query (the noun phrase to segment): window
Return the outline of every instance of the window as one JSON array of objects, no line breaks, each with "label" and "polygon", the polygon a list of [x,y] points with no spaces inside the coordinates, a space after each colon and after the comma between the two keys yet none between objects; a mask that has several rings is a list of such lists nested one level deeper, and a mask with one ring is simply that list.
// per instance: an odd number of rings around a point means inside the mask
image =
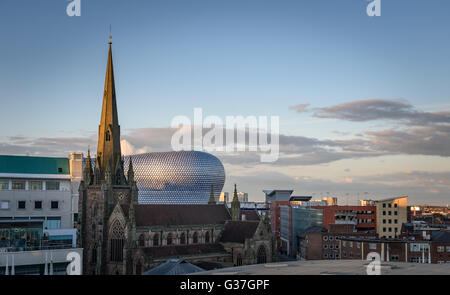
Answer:
[{"label": "window", "polygon": [[444,246],[438,246],[437,248],[437,252],[444,252]]},{"label": "window", "polygon": [[369,249],[372,250],[376,250],[376,248],[377,248],[375,243],[370,243],[369,245]]},{"label": "window", "polygon": [[386,228],[384,226],[383,231],[384,232],[386,232]]},{"label": "window", "polygon": [[353,247],[353,242],[348,243],[351,245],[349,245],[352,249]]},{"label": "window", "polygon": [[391,257],[391,261],[399,261],[399,256],[397,255],[392,255]]},{"label": "window", "polygon": [[323,240],[326,241],[328,240],[328,236],[323,236]]},{"label": "window", "polygon": [[383,211],[383,215],[386,215],[386,211]]},{"label": "window", "polygon": [[389,218],[388,223],[391,224],[392,222],[391,218],[390,220]]},{"label": "window", "polygon": [[34,208],[37,209],[42,209],[42,201],[35,201],[34,204]]},{"label": "window", "polygon": [[326,252],[324,255],[324,258],[328,258],[328,254]]},{"label": "window", "polygon": [[9,201],[0,201],[0,209],[6,210],[9,209]]},{"label": "window", "polygon": [[18,201],[18,209],[26,209],[26,201]]},{"label": "window", "polygon": [[61,217],[48,217],[46,223],[47,230],[48,229],[60,229],[61,227]]},{"label": "window", "polygon": [[394,205],[394,208],[398,208],[398,204],[396,202]]},{"label": "window", "polygon": [[394,211],[394,215],[398,216],[396,215],[398,215],[398,211]]},{"label": "window", "polygon": [[329,239],[331,241],[333,241],[333,236],[330,236]]},{"label": "window", "polygon": [[105,137],[106,141],[110,141],[110,134],[109,130],[108,130],[105,135]]},{"label": "window", "polygon": [[51,201],[51,209],[58,209],[59,207],[59,202],[57,201]]},{"label": "window", "polygon": [[13,180],[12,183],[12,189],[15,190],[25,190],[25,181],[17,180]]},{"label": "window", "polygon": [[205,238],[205,243],[210,243],[210,235],[209,230],[207,233],[206,231]]},{"label": "window", "polygon": [[153,246],[158,246],[159,244],[159,234],[155,234],[153,237]]},{"label": "window", "polygon": [[242,257],[242,256],[240,253],[237,255],[237,259],[236,266],[242,266],[242,260],[243,262]]},{"label": "window", "polygon": [[193,235],[193,242],[194,244],[198,243],[198,234],[196,231]]},{"label": "window", "polygon": [[358,242],[357,244],[357,248],[360,249],[361,245],[362,244]]},{"label": "window", "polygon": [[172,233],[169,233],[167,236],[167,243],[165,244],[169,245],[172,245],[173,241],[173,238]]},{"label": "window", "polygon": [[328,249],[328,245],[326,244],[324,244],[323,247],[324,249]]},{"label": "window", "polygon": [[343,247],[346,247],[346,241],[343,241],[342,244]]},{"label": "window", "polygon": [[396,218],[394,221],[395,224],[398,224],[398,220]]},{"label": "window", "polygon": [[30,190],[42,190],[43,188],[43,182],[41,181],[30,181]]},{"label": "window", "polygon": [[257,263],[260,264],[265,264],[267,259],[266,258],[266,249],[264,245],[260,245],[257,252]]},{"label": "window", "polygon": [[47,181],[46,184],[46,190],[59,190],[60,188],[60,183],[57,181]]},{"label": "window", "polygon": [[330,260],[331,259],[335,258],[334,257],[334,256],[331,252],[329,255]]},{"label": "window", "polygon": [[392,204],[388,204],[388,208],[392,208]]},{"label": "window", "polygon": [[390,211],[388,211],[388,215],[392,215],[392,212]]},{"label": "window", "polygon": [[121,225],[119,221],[116,220],[112,227],[112,230],[110,244],[110,255],[111,261],[118,262],[122,262],[123,260],[123,252],[124,240],[125,236],[124,233],[124,229]]},{"label": "window", "polygon": [[180,244],[186,244],[186,234],[183,232],[180,237]]},{"label": "window", "polygon": [[7,180],[1,179],[0,182],[0,190],[8,190],[9,188],[9,180]]},{"label": "window", "polygon": [[58,173],[62,173],[63,171],[63,170],[60,166],[58,169]]},{"label": "window", "polygon": [[139,237],[139,245],[140,247],[144,247],[145,245],[145,238],[144,234],[141,234]]},{"label": "window", "polygon": [[386,224],[386,219],[383,219],[383,224]]},{"label": "window", "polygon": [[392,232],[392,228],[390,226],[388,229],[389,232]]},{"label": "window", "polygon": [[446,252],[450,252],[450,246],[446,246]]},{"label": "window", "polygon": [[386,204],[384,202],[382,207],[385,208],[386,208]]}]

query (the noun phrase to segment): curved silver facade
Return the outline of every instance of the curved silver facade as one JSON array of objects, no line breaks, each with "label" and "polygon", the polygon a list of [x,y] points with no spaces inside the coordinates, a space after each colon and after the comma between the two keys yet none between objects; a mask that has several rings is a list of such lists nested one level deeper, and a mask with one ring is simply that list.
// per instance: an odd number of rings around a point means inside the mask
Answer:
[{"label": "curved silver facade", "polygon": [[125,174],[127,173],[129,164],[130,157],[132,157],[134,172],[139,191],[139,203],[146,204],[207,204],[210,196],[211,185],[213,185],[216,202],[218,200],[225,181],[225,170],[220,160],[216,157],[208,153],[197,151],[180,151],[178,152],[158,152],[127,156],[124,157],[124,164]]}]

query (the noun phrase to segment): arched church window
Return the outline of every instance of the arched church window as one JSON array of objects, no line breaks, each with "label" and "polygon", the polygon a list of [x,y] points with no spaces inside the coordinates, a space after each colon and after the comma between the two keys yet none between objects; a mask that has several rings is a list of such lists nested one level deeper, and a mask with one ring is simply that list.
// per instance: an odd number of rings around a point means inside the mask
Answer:
[{"label": "arched church window", "polygon": [[93,222],[92,227],[92,239],[95,240],[96,238],[96,226]]},{"label": "arched church window", "polygon": [[205,243],[210,243],[210,234],[208,230],[205,235]]},{"label": "arched church window", "polygon": [[266,258],[266,249],[264,245],[260,245],[257,252],[257,263],[260,264],[266,263],[267,259]]},{"label": "arched church window", "polygon": [[242,255],[239,253],[237,256],[236,262],[236,266],[242,266]]},{"label": "arched church window", "polygon": [[183,232],[180,237],[180,244],[186,244],[186,234]]},{"label": "arched church window", "polygon": [[173,238],[172,233],[169,233],[167,236],[167,245],[172,245],[173,241]]},{"label": "arched church window", "polygon": [[198,243],[198,233],[196,232],[194,232],[193,237],[193,242],[194,244]]},{"label": "arched church window", "polygon": [[95,244],[94,247],[92,249],[92,256],[91,260],[94,265],[97,261],[97,247]]},{"label": "arched church window", "polygon": [[111,230],[110,247],[111,261],[117,261],[115,262],[123,261],[123,254],[124,238],[125,238],[124,234],[124,230],[119,221],[115,221],[113,225]]},{"label": "arched church window", "polygon": [[144,247],[145,245],[145,239],[144,234],[141,234],[139,237],[139,246]]},{"label": "arched church window", "polygon": [[153,237],[153,246],[159,246],[159,234],[155,234]]}]

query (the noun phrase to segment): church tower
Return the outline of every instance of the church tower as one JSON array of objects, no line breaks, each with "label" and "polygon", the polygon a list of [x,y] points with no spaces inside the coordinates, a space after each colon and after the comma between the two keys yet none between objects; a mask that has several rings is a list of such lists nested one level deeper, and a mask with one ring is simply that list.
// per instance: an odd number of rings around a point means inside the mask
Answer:
[{"label": "church tower", "polygon": [[[125,244],[125,235],[128,222],[120,224],[114,224],[114,230],[110,228],[108,222],[114,208],[118,204],[126,206],[137,204],[138,192],[131,161],[128,172],[128,180],[125,176],[123,159],[121,155],[120,138],[120,126],[118,120],[112,53],[112,44],[110,35],[109,49],[107,63],[101,116],[98,137],[97,154],[94,161],[94,167],[92,171],[90,150],[86,159],[83,177],[79,190],[79,220],[78,224],[79,238],[79,246],[83,248],[83,274],[109,274],[122,273],[123,251]],[[114,235],[114,242],[111,242],[111,235]]]}]

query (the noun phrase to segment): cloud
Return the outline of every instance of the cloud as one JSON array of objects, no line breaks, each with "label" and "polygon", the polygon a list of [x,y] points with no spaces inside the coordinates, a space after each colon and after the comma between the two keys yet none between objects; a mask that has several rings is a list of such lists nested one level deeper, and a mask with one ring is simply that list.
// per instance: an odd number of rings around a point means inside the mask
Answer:
[{"label": "cloud", "polygon": [[432,112],[424,112],[416,109],[405,100],[399,100],[370,99],[368,100],[360,100],[341,104],[329,107],[319,108],[315,109],[313,116],[320,118],[331,118],[358,122],[362,122],[376,120],[384,120],[403,121],[410,125],[424,125],[440,123],[450,123],[450,111]]},{"label": "cloud", "polygon": [[301,113],[307,111],[307,107],[311,104],[299,104],[297,105],[289,107],[291,108],[289,109],[294,110],[298,112],[299,113]]}]

